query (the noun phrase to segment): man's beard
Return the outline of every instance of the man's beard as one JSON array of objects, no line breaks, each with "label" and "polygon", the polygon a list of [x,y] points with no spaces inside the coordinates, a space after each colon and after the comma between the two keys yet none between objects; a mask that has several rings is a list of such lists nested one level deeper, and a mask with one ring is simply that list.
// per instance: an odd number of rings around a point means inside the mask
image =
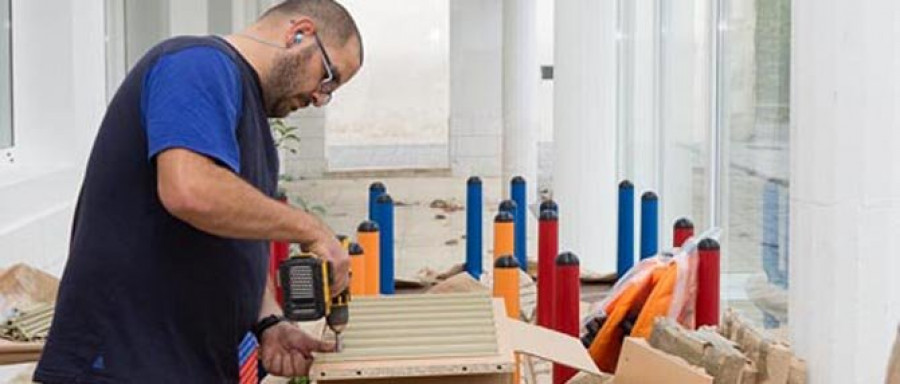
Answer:
[{"label": "man's beard", "polygon": [[[283,118],[291,113],[293,105],[298,102],[296,90],[300,88],[302,80],[306,77],[306,68],[303,64],[307,62],[311,54],[311,49],[306,49],[297,54],[280,54],[276,57],[269,77],[263,89],[264,93],[264,100],[267,116],[273,118]],[[299,101],[301,104],[297,107],[304,107],[310,100],[310,95],[302,94]]]}]

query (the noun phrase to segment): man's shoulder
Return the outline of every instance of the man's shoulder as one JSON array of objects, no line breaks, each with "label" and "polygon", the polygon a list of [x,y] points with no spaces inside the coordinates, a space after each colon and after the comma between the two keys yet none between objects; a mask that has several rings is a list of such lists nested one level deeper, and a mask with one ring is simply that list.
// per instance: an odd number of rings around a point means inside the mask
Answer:
[{"label": "man's shoulder", "polygon": [[235,69],[237,66],[236,57],[233,51],[229,49],[225,42],[212,37],[200,37],[187,36],[173,38],[160,43],[158,55],[160,60],[164,60],[171,63],[178,63],[186,65],[198,65],[202,66],[219,65],[223,65]]}]

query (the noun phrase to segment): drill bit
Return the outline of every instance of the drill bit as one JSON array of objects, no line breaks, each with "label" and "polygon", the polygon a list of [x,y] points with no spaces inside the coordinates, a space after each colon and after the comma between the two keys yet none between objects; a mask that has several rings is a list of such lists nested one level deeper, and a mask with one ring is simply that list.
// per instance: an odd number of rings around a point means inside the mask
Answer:
[{"label": "drill bit", "polygon": [[341,352],[343,348],[342,343],[342,337],[341,332],[335,331],[335,352]]},{"label": "drill bit", "polygon": [[333,299],[330,312],[326,319],[327,326],[335,333],[335,352],[339,352],[343,349],[342,340],[342,333],[345,330],[349,320],[349,291],[345,290]]}]

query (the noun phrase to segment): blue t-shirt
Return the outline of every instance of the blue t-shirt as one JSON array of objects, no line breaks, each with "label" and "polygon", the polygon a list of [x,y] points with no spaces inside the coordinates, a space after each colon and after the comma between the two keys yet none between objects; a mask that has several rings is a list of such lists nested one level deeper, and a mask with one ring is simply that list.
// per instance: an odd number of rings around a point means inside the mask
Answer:
[{"label": "blue t-shirt", "polygon": [[177,147],[184,148],[206,155],[229,167],[236,173],[240,173],[240,155],[235,133],[240,115],[242,103],[240,77],[233,61],[220,50],[209,47],[193,47],[164,56],[154,65],[145,78],[141,106],[143,124],[147,132],[150,159],[164,150]]},{"label": "blue t-shirt", "polygon": [[212,37],[182,37],[165,41],[149,51],[130,72],[109,105],[92,150],[76,208],[67,263],[60,284],[53,323],[33,380],[46,383],[238,383],[240,356],[248,355],[240,346],[258,318],[268,267],[269,242],[222,238],[199,230],[169,214],[158,197],[156,155],[169,148],[185,148],[209,157],[270,197],[276,193],[278,159],[263,105],[259,78],[249,63],[223,39]]}]

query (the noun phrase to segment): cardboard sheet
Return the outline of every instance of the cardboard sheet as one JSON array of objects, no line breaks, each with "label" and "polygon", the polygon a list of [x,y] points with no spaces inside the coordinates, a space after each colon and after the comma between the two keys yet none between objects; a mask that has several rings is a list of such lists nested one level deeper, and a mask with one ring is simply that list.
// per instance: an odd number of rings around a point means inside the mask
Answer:
[{"label": "cardboard sheet", "polygon": [[628,337],[625,341],[617,367],[616,374],[613,384],[712,384],[714,379],[699,368],[689,365],[683,359],[665,353],[650,346],[645,340]]},{"label": "cardboard sheet", "polygon": [[507,319],[504,325],[510,334],[510,346],[515,351],[558,363],[597,376],[602,374],[591,359],[587,351],[578,339],[555,331],[511,319]]}]

